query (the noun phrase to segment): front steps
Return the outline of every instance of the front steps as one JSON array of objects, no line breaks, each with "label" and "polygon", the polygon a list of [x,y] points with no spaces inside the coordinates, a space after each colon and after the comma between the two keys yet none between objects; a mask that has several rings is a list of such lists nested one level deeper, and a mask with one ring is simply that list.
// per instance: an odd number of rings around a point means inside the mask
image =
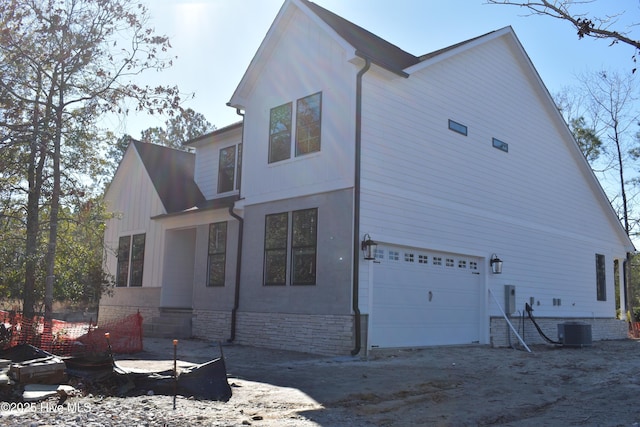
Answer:
[{"label": "front steps", "polygon": [[143,323],[143,336],[148,337],[165,338],[184,339],[192,337],[192,320],[193,314],[191,308],[160,308],[160,316],[151,318],[150,321],[145,320]]}]

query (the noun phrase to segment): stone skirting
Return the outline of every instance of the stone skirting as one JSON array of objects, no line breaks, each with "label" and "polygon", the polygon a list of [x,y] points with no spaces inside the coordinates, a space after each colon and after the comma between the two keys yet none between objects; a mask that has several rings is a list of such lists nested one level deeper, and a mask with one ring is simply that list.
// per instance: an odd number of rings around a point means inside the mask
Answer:
[{"label": "stone skirting", "polygon": [[98,324],[123,318],[129,315],[139,312],[143,318],[143,322],[148,322],[154,317],[159,316],[160,294],[161,288],[157,287],[142,287],[126,288],[113,288],[110,293],[103,295],[100,301],[98,315]]},{"label": "stone skirting", "polygon": [[[591,325],[592,341],[624,339],[628,337],[628,324],[624,321],[611,318],[539,318],[535,317],[536,322],[540,327],[543,333],[550,339],[554,341],[558,341],[558,324],[568,322],[578,322]],[[492,317],[490,321],[490,340],[492,346],[497,347],[504,347],[509,346],[509,336],[512,344],[519,344],[518,338],[511,330],[503,317]],[[540,344],[548,343],[540,335],[534,325],[526,315],[524,321],[524,333],[522,328],[523,320],[521,316],[510,317],[511,322],[527,345]]]},{"label": "stone skirting", "polygon": [[231,332],[231,311],[218,311],[193,309],[192,332],[193,336],[198,338],[215,341],[226,341],[230,338]]},{"label": "stone skirting", "polygon": [[237,312],[236,343],[269,348],[298,351],[317,354],[334,355],[348,355],[354,346],[353,333],[353,315],[316,315],[273,313],[257,313]]},{"label": "stone skirting", "polygon": [[98,325],[124,318],[128,316],[139,312],[143,319],[143,324],[148,322],[153,318],[159,316],[159,309],[155,308],[135,306],[103,306],[101,305],[99,309],[98,318]]}]

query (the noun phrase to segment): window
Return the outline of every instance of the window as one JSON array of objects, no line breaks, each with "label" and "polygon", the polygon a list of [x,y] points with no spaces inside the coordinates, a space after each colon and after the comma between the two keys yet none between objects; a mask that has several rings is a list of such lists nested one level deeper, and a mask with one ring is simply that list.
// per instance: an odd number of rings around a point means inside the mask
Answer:
[{"label": "window", "polygon": [[597,301],[606,301],[606,281],[605,260],[605,256],[600,254],[595,254],[596,268],[597,294]]},{"label": "window", "polygon": [[[265,218],[265,245],[264,278],[265,285],[287,285],[287,265],[289,253],[289,247],[291,248],[290,259],[291,264],[290,281],[291,285],[315,285],[316,281],[317,229],[317,208],[293,211],[290,216],[288,212],[268,215]],[[291,216],[291,235],[289,235],[289,220]]]},{"label": "window", "polygon": [[298,100],[297,102],[296,123],[296,156],[304,155],[308,153],[320,151],[321,117],[321,92]]},{"label": "window", "polygon": [[288,225],[288,213],[279,213],[279,214],[266,215],[265,222],[265,285],[286,285],[286,280],[287,247]]},{"label": "window", "polygon": [[405,251],[404,256],[404,261],[407,262],[414,262],[414,254],[412,253],[406,253]]},{"label": "window", "polygon": [[508,144],[493,137],[492,142],[493,147],[505,152],[508,152]]},{"label": "window", "polygon": [[269,149],[269,163],[272,163],[290,158],[290,152],[292,117],[292,102],[271,109],[270,116]]},{"label": "window", "polygon": [[[301,98],[296,101],[295,126],[295,156],[299,156],[320,151],[321,135],[321,121],[322,93],[318,93]],[[292,144],[292,134],[293,102],[284,104],[270,109],[269,146],[269,164],[291,158]]]},{"label": "window", "polygon": [[208,273],[207,286],[211,287],[218,286],[224,286],[225,284],[226,247],[227,235],[227,222],[217,222],[209,225],[208,261]]},{"label": "window", "polygon": [[316,260],[317,238],[317,208],[292,212],[292,284],[297,285],[314,285],[316,280]]},{"label": "window", "polygon": [[218,180],[218,193],[222,193],[232,191],[235,189],[239,189],[241,169],[242,143],[233,146],[222,148],[219,153]]},{"label": "window", "polygon": [[117,259],[116,286],[121,287],[138,287],[142,286],[143,267],[144,261],[145,234],[139,234],[131,236],[123,236],[119,238]]},{"label": "window", "polygon": [[463,125],[459,123],[449,119],[448,124],[449,129],[453,131],[461,134],[465,136],[467,136],[467,126]]}]

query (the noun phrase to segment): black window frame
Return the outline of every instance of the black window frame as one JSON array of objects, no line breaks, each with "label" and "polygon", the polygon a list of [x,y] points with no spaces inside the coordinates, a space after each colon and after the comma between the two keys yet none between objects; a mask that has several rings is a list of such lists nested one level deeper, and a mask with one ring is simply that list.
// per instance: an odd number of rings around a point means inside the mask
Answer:
[{"label": "black window frame", "polygon": [[236,190],[235,179],[237,157],[237,149],[236,145],[224,147],[219,150],[217,193],[224,193]]},{"label": "black window frame", "polygon": [[207,278],[206,287],[224,287],[226,279],[226,255],[228,231],[228,221],[223,221],[209,224],[208,248],[207,269]]},{"label": "black window frame", "polygon": [[116,278],[116,287],[141,287],[143,278],[144,268],[144,260],[146,241],[146,233],[139,233],[139,234],[120,236],[118,243]]},{"label": "black window frame", "polygon": [[[285,286],[287,283],[287,266],[288,244],[289,224],[288,220],[289,216],[288,212],[282,212],[278,213],[265,215],[264,259],[263,273],[264,275],[263,282],[265,286]],[[272,225],[281,227],[284,223],[284,230],[275,230]]]},{"label": "black window frame", "polygon": [[[293,116],[293,103],[290,102],[271,108],[270,112],[269,135],[269,142],[268,163],[273,163],[289,159],[291,155],[292,120]],[[281,110],[286,110],[282,113],[278,112]]]},{"label": "black window frame", "polygon": [[448,120],[448,128],[451,130],[464,136],[468,136],[468,128],[467,126],[453,120],[449,119]]},{"label": "black window frame", "polygon": [[[317,259],[317,231],[318,215],[317,208],[292,211],[291,242],[291,285],[316,285]],[[298,225],[306,215],[310,223]]]},{"label": "black window frame", "polygon": [[[295,156],[297,157],[316,152],[321,151],[322,105],[322,92],[318,92],[296,100]],[[310,102],[308,101],[317,98],[317,113],[313,105],[315,101]],[[315,139],[318,143],[312,143]],[[317,135],[312,134],[317,133]]]},{"label": "black window frame", "polygon": [[606,292],[606,260],[605,255],[601,254],[595,254],[596,278],[596,293],[597,301],[607,301]]}]

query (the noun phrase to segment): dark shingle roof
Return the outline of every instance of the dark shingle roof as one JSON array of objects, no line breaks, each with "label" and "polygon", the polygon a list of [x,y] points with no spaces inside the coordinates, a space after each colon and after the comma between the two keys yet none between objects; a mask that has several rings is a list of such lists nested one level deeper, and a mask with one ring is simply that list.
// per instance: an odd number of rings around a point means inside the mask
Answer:
[{"label": "dark shingle roof", "polygon": [[420,62],[419,58],[407,52],[366,30],[308,0],[300,0],[306,5],[317,15],[358,51],[359,53],[368,58],[374,63],[395,73],[401,73],[406,68]]},{"label": "dark shingle roof", "polygon": [[168,213],[179,212],[196,206],[204,202],[204,197],[194,180],[195,160],[195,154],[155,144],[145,143],[133,140],[133,143],[165,208]]}]

